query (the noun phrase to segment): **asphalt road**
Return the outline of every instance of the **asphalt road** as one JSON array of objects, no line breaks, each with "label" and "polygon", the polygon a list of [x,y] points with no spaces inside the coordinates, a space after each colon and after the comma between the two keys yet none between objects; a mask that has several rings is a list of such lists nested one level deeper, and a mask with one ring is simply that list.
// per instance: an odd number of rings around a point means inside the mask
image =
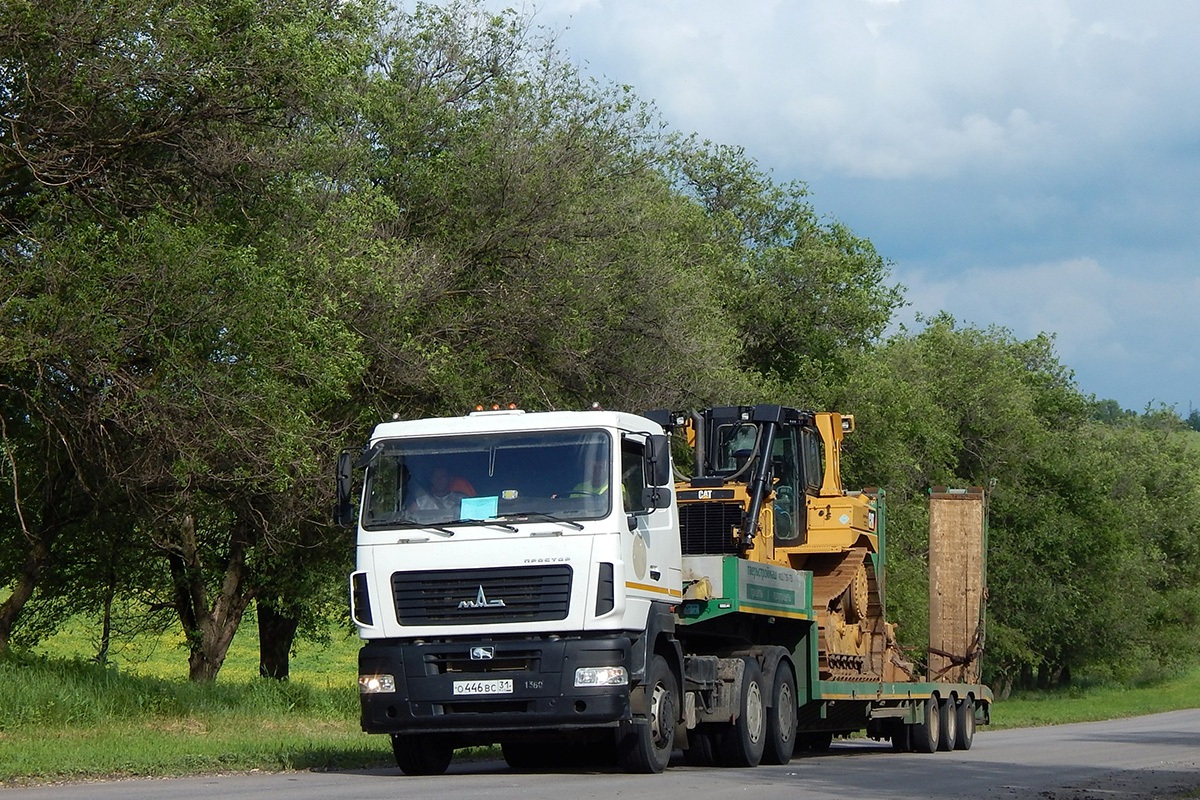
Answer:
[{"label": "asphalt road", "polygon": [[483,800],[584,800],[588,798],[649,800],[686,800],[746,797],[756,800],[825,800],[848,798],[1036,798],[1040,800],[1139,800],[1176,797],[1200,789],[1200,709],[1123,720],[1006,731],[979,730],[972,751],[925,755],[893,753],[888,746],[870,742],[836,742],[828,754],[799,756],[788,765],[750,769],[691,768],[676,762],[663,775],[627,775],[617,772],[515,773],[501,761],[453,763],[447,776],[407,778],[395,770],[325,773],[316,772],[260,773],[163,780],[133,780],[7,789],[0,789],[0,800],[147,800],[152,798],[234,800],[366,800],[479,798]]}]

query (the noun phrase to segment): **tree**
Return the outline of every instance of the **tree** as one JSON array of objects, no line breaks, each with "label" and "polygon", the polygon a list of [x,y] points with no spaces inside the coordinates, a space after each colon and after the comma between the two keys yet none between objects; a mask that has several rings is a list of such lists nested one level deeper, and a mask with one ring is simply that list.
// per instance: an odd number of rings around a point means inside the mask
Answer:
[{"label": "tree", "polygon": [[738,328],[741,367],[769,381],[760,391],[770,393],[769,383],[779,384],[778,393],[812,402],[843,381],[853,365],[879,337],[903,301],[900,287],[889,283],[889,266],[870,243],[839,222],[821,219],[809,201],[806,187],[799,183],[777,185],[737,148],[696,142],[692,137],[675,141],[672,166],[677,186],[700,203],[708,216],[713,244],[721,252],[720,289],[713,298]]},{"label": "tree", "polygon": [[[299,525],[266,497],[310,487],[319,461],[332,451],[327,431],[314,425],[344,394],[360,364],[354,335],[336,320],[341,293],[333,280],[348,254],[338,248],[364,231],[351,225],[319,247],[294,248],[320,227],[284,228],[278,220],[312,222],[317,207],[332,220],[375,223],[338,207],[335,148],[341,117],[369,49],[371,7],[357,4],[127,2],[96,7],[64,2],[8,5],[3,10],[0,71],[4,76],[4,132],[0,200],[3,222],[5,332],[0,362],[7,430],[25,424],[59,440],[78,494],[95,499],[102,488],[105,509],[123,505],[170,564],[174,604],[189,636],[193,678],[214,678],[237,622],[256,589],[247,568],[249,554],[267,538]],[[53,524],[43,524],[45,535],[25,527],[32,561],[12,596],[21,602],[49,559]],[[28,459],[10,471],[16,477],[39,468]],[[9,461],[26,451],[9,445]]]},{"label": "tree", "polygon": [[632,408],[675,404],[689,397],[711,395],[734,381],[732,329],[709,303],[714,287],[705,253],[705,222],[693,204],[674,194],[659,171],[661,145],[654,117],[623,89],[602,88],[582,79],[550,42],[533,37],[522,19],[483,13],[476,3],[456,3],[443,8],[419,4],[411,15],[399,15],[371,96],[369,118],[377,145],[374,178],[401,211],[395,223],[398,235],[420,239],[421,251],[395,268],[381,284],[394,294],[398,286],[404,299],[372,298],[373,315],[364,326],[387,318],[394,332],[375,331],[364,337],[366,346],[384,343],[372,356],[370,389],[378,398],[393,398],[391,410],[407,414],[457,412],[489,399],[518,402],[531,407],[580,407],[595,401]]},{"label": "tree", "polygon": [[[1095,402],[1079,393],[1068,370],[1057,359],[1050,336],[1021,341],[1002,329],[962,328],[946,315],[929,320],[920,332],[902,331],[860,362],[836,406],[860,416],[844,462],[852,485],[882,485],[889,489],[889,611],[899,619],[901,640],[914,648],[923,645],[926,607],[924,567],[927,523],[923,493],[931,485],[985,486],[989,491],[989,598],[986,674],[1001,689],[1056,685],[1081,672],[1125,678],[1171,665],[1192,649],[1177,645],[1196,622],[1194,592],[1196,532],[1191,511],[1200,475],[1188,450],[1169,437],[1180,437],[1179,420],[1165,410],[1118,425],[1095,421]],[[1169,526],[1153,520],[1167,509],[1178,510]]]}]

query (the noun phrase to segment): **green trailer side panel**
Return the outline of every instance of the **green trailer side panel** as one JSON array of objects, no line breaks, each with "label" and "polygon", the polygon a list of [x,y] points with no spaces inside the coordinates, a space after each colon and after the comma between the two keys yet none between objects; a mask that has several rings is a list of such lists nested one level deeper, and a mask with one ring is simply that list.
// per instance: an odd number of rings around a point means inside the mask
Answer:
[{"label": "green trailer side panel", "polygon": [[742,613],[802,620],[816,619],[812,607],[811,573],[750,561],[733,556],[705,556],[684,558],[684,584],[697,584],[706,579],[711,597],[689,597],[691,586],[685,586],[684,601],[679,604],[677,615],[681,624],[693,624],[734,613]]}]

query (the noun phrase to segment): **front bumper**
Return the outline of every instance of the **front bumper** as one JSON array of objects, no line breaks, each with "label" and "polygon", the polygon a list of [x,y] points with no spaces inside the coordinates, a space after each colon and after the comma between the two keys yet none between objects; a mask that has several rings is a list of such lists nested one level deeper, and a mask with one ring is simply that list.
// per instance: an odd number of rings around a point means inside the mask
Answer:
[{"label": "front bumper", "polygon": [[[370,733],[412,733],[437,732],[478,735],[470,737],[484,743],[489,732],[562,730],[612,726],[631,717],[629,685],[576,687],[573,682],[578,667],[623,666],[630,676],[632,642],[628,635],[572,638],[542,637],[504,639],[458,638],[433,642],[370,641],[359,652],[359,676],[392,675],[396,691],[360,694],[363,730]],[[455,683],[494,682],[512,679],[511,691],[482,695],[454,695]]]}]

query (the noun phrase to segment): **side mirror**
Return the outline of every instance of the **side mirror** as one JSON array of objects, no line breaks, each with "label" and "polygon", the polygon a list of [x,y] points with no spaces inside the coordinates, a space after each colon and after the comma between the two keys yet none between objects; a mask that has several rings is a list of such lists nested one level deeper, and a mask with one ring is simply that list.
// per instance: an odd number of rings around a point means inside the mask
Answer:
[{"label": "side mirror", "polygon": [[642,492],[642,507],[648,511],[665,508],[670,505],[672,498],[672,489],[668,487],[658,486],[644,488]]},{"label": "side mirror", "polygon": [[352,451],[343,449],[338,458],[336,472],[336,498],[333,513],[333,521],[335,525],[346,528],[352,526],[354,521],[354,509],[351,501],[352,481]]},{"label": "side mirror", "polygon": [[670,486],[672,479],[669,438],[665,435],[656,434],[648,436],[646,447],[647,472],[648,482],[651,486],[657,487]]}]

